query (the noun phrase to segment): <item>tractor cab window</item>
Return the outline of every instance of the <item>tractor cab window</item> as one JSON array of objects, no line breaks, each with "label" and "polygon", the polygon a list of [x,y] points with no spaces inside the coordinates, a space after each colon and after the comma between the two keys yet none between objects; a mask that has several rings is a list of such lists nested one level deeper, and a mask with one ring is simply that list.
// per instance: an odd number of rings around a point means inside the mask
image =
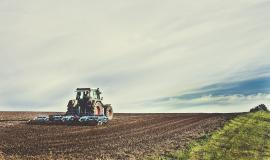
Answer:
[{"label": "tractor cab window", "polygon": [[93,99],[97,99],[97,97],[96,90],[91,90],[91,93],[90,94]]},{"label": "tractor cab window", "polygon": [[83,93],[81,92],[77,92],[76,99],[82,99],[83,97]]},{"label": "tractor cab window", "polygon": [[84,91],[83,94],[83,98],[90,98],[90,94],[89,91]]}]

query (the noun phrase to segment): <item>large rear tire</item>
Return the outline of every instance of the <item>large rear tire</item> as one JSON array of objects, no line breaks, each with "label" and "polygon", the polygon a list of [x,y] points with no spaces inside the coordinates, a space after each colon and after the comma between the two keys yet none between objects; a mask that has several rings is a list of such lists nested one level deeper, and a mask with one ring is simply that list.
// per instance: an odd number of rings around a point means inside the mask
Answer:
[{"label": "large rear tire", "polygon": [[105,112],[104,110],[104,112],[106,116],[107,116],[109,120],[112,120],[113,118],[113,110],[111,105],[109,104],[108,104],[104,105]]},{"label": "large rear tire", "polygon": [[94,115],[99,115],[97,116],[103,115],[103,104],[100,102],[96,102],[95,104],[94,111]]}]

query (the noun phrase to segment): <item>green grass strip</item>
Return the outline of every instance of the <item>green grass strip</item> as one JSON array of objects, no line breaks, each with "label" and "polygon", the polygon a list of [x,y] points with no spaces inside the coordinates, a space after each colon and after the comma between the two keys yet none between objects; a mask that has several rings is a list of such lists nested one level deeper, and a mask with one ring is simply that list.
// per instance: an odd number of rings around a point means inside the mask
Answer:
[{"label": "green grass strip", "polygon": [[270,112],[256,112],[254,113],[250,113],[243,115],[241,115],[228,122],[223,128],[215,132],[211,135],[206,135],[194,141],[187,146],[185,150],[180,150],[165,156],[159,157],[151,157],[146,159],[153,160],[252,160],[256,159],[265,160],[270,159]]}]

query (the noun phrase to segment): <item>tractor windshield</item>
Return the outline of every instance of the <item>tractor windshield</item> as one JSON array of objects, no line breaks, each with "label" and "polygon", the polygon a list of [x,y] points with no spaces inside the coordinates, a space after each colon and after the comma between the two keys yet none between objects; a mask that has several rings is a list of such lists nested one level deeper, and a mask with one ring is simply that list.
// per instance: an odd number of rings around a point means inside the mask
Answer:
[{"label": "tractor windshield", "polygon": [[79,100],[77,99],[82,99],[83,97],[83,96],[82,92],[79,92],[77,91],[76,99]]}]

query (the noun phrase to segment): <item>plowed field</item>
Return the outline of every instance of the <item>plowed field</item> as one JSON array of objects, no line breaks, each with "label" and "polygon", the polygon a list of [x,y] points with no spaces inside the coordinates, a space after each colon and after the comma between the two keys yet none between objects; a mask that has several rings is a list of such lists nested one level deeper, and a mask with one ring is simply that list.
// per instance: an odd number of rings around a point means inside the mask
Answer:
[{"label": "plowed field", "polygon": [[114,119],[107,124],[102,126],[77,126],[55,125],[50,126],[46,125],[29,125],[25,124],[25,120],[29,119],[41,113],[13,112],[0,112],[0,158],[15,159],[104,159],[140,159],[149,155],[157,154],[161,154],[175,150],[183,147],[193,139],[198,137],[207,132],[210,132],[224,125],[225,122],[237,114],[185,114],[181,113],[169,114],[115,114]]}]

